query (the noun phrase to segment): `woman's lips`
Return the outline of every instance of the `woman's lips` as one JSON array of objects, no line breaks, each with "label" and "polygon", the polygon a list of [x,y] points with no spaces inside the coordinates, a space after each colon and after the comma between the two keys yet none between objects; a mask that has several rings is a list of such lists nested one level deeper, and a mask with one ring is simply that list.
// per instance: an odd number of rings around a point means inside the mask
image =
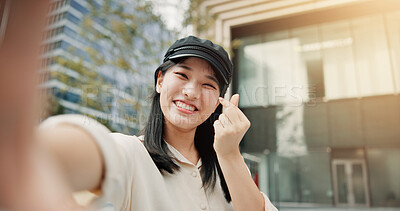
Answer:
[{"label": "woman's lips", "polygon": [[194,106],[190,105],[187,104],[182,101],[173,101],[174,106],[180,111],[186,114],[192,114],[194,113],[199,110]]}]

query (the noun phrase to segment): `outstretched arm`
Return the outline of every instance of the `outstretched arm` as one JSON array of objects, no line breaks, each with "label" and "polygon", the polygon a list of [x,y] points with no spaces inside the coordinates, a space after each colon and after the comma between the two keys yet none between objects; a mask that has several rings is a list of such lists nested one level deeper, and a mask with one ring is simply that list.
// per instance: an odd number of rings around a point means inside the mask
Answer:
[{"label": "outstretched arm", "polygon": [[100,151],[94,139],[85,131],[83,129],[71,124],[64,123],[51,127],[42,127],[37,130],[37,137],[41,150],[50,157],[50,159],[55,161],[54,164],[63,176],[68,186],[71,187],[72,191],[87,190],[96,190],[100,188],[104,172],[104,162]]},{"label": "outstretched arm", "polygon": [[[28,1],[24,0],[0,0],[0,100],[0,210],[38,210],[42,211],[53,210],[77,210],[78,206],[71,199],[71,189],[68,184],[72,184],[73,189],[82,188],[82,184],[76,181],[76,173],[66,176],[56,169],[64,169],[64,166],[58,167],[58,163],[46,158],[42,151],[47,151],[49,142],[39,144],[38,139],[49,140],[63,140],[73,137],[75,142],[79,141],[78,148],[87,150],[88,157],[77,162],[80,170],[85,165],[94,165],[90,169],[93,173],[92,178],[99,178],[101,174],[101,162],[96,154],[96,148],[90,146],[92,142],[85,134],[76,129],[60,127],[54,130],[46,130],[34,137],[34,129],[38,114],[38,84],[39,50],[49,4],[49,0]],[[77,160],[77,150],[61,146],[56,146],[52,143],[51,148],[56,149],[57,154],[69,152],[69,158]],[[94,179],[88,187],[95,187],[98,182]],[[55,136],[55,131],[64,128],[62,134]],[[69,166],[71,162],[66,162],[62,165]]]}]

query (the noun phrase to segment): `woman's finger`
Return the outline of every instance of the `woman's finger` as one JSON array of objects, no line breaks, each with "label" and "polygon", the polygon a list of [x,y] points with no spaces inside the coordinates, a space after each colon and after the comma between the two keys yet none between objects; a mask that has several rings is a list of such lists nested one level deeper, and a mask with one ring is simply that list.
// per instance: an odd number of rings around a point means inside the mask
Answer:
[{"label": "woman's finger", "polygon": [[217,131],[221,131],[223,128],[223,127],[220,121],[218,120],[216,120],[213,125],[214,126],[215,134],[217,134]]},{"label": "woman's finger", "polygon": [[230,102],[230,103],[237,107],[238,107],[239,99],[239,94],[235,94],[231,97]]},{"label": "woman's finger", "polygon": [[231,106],[238,107],[239,98],[239,94],[235,94],[231,97],[230,101],[227,100],[221,97],[219,97],[219,100],[221,104],[222,104],[224,108],[227,108]]},{"label": "woman's finger", "polygon": [[221,97],[219,97],[219,101],[223,107],[225,109],[229,107],[230,105],[231,107],[231,103],[225,99]]},{"label": "woman's finger", "polygon": [[229,127],[231,124],[232,126],[232,123],[227,116],[223,113],[219,116],[219,120],[224,128]]},{"label": "woman's finger", "polygon": [[225,99],[220,97],[219,100],[220,102],[223,106],[223,113],[228,116],[232,123],[239,121],[243,121],[242,112],[237,106],[233,104],[238,102],[238,97],[240,97],[236,94],[233,96],[235,96],[233,100],[231,99],[233,102],[233,103]]}]

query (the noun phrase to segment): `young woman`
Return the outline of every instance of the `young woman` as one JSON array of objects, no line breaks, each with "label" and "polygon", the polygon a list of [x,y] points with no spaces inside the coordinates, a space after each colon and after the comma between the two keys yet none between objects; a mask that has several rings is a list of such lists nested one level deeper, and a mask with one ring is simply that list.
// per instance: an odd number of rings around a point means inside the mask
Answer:
[{"label": "young woman", "polygon": [[225,93],[231,79],[232,65],[224,49],[208,40],[204,40],[190,35],[175,42],[166,53],[163,64],[155,71],[155,90],[149,120],[142,136],[135,136],[111,133],[103,126],[95,121],[79,115],[64,115],[51,118],[43,122],[39,130],[39,136],[43,144],[56,158],[63,174],[73,190],[94,190],[99,196],[94,202],[95,206],[103,206],[110,201],[116,210],[174,210],[255,210],[276,210],[265,195],[260,192],[251,177],[239,150],[239,143],[250,126],[250,122],[238,107],[239,95],[233,95],[230,101],[221,98]]}]

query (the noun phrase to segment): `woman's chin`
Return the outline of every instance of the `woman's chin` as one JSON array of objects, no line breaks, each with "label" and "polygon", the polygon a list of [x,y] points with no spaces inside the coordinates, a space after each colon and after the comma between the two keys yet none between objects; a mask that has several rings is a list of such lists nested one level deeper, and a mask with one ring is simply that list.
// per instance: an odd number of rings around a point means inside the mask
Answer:
[{"label": "woman's chin", "polygon": [[196,129],[196,127],[200,125],[202,123],[198,121],[196,121],[196,119],[184,117],[176,117],[169,121],[173,126],[183,129],[187,130]]}]

